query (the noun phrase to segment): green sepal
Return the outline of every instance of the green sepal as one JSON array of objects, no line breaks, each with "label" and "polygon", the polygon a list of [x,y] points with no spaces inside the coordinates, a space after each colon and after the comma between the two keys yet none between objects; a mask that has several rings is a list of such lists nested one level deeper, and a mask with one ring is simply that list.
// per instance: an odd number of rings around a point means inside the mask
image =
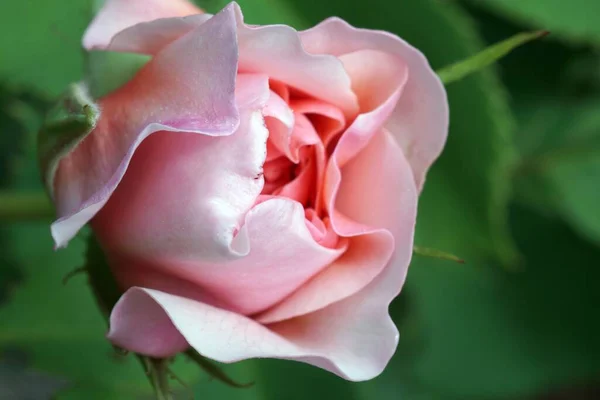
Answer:
[{"label": "green sepal", "polygon": [[86,85],[81,83],[75,83],[70,85],[67,91],[50,111],[38,135],[38,159],[45,185],[49,193],[53,198],[53,181],[58,164],[62,158],[71,152],[95,127],[100,116],[100,110],[89,95]]},{"label": "green sepal", "polygon": [[87,241],[86,259],[84,268],[88,272],[90,285],[94,294],[95,299],[101,311],[107,320],[114,306],[122,295],[122,291],[119,288],[106,259],[104,252],[93,234],[91,234]]},{"label": "green sepal", "polygon": [[87,68],[86,75],[86,81],[89,87],[89,91],[92,97],[97,99],[106,95],[122,86],[132,79],[137,72],[151,59],[151,56],[143,54],[105,51],[91,51],[86,54],[86,64]]},{"label": "green sepal", "polygon": [[254,382],[244,383],[239,383],[232,379],[219,368],[215,363],[199,354],[196,350],[190,349],[185,352],[186,355],[209,375],[213,378],[231,387],[236,388],[248,388],[254,385]]},{"label": "green sepal", "polygon": [[[90,234],[86,255],[86,262],[84,270],[89,274],[89,281],[99,307],[107,320],[114,306],[122,294],[113,276],[103,251],[94,236]],[[145,368],[151,383],[156,392],[157,398],[168,399],[169,375],[174,373],[167,366],[171,359],[157,359],[135,354]],[[231,378],[214,363],[190,348],[185,353],[192,361],[213,378],[229,386],[237,388],[249,388],[254,383],[238,383]]]},{"label": "green sepal", "polygon": [[547,35],[549,31],[538,31],[534,32],[527,32],[518,34],[487,48],[473,56],[445,67],[436,72],[445,86],[451,83],[462,79],[473,73],[478,71],[492,64],[507,55],[514,49],[531,41]]}]

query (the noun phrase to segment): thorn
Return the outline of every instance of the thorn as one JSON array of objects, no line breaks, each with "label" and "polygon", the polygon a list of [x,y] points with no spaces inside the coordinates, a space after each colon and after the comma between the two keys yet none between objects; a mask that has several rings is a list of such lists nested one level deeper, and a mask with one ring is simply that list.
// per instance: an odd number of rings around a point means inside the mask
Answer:
[{"label": "thorn", "polygon": [[62,280],[62,284],[65,285],[70,281],[70,279],[79,274],[85,272],[87,272],[87,267],[80,267],[76,268],[65,275]]},{"label": "thorn", "polygon": [[547,30],[542,30],[538,31],[538,38],[542,38],[547,36],[550,35],[551,31]]},{"label": "thorn", "polygon": [[118,355],[121,356],[127,356],[129,353],[129,351],[123,348],[113,345],[114,352]]},{"label": "thorn", "polygon": [[435,249],[418,246],[414,246],[413,249],[414,254],[427,257],[435,258],[443,260],[452,261],[461,264],[465,264],[465,260],[456,256],[453,254],[445,252]]}]

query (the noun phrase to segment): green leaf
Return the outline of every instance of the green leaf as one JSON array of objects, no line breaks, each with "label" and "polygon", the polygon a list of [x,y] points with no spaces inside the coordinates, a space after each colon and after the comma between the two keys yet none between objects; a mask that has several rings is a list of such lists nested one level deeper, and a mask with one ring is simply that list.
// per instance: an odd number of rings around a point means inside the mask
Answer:
[{"label": "green leaf", "polygon": [[2,59],[0,63],[0,80],[7,80],[14,84],[18,84],[38,90],[44,95],[57,96],[72,82],[80,80],[83,72],[83,52],[81,48],[81,40],[83,32],[90,18],[91,2],[86,0],[71,2],[67,5],[56,1],[40,0],[25,0],[21,1],[0,1],[0,25],[5,33],[0,36],[0,52]]},{"label": "green leaf", "polygon": [[537,32],[521,33],[489,47],[475,55],[463,60],[443,68],[437,71],[440,78],[445,85],[463,79],[467,76],[480,70],[492,64],[507,55],[514,49],[531,41],[545,36],[548,32],[546,31],[539,31]]},{"label": "green leaf", "polygon": [[[417,259],[411,269],[405,290],[415,307],[421,326],[418,334],[423,342],[422,348],[411,371],[421,383],[438,388],[459,398],[498,398],[531,395],[547,390],[548,381],[557,387],[592,378],[600,368],[600,346],[594,338],[600,333],[600,324],[594,316],[600,304],[595,286],[588,283],[600,279],[600,271],[597,267],[600,249],[582,241],[562,224],[547,220],[526,209],[514,208],[511,219],[514,233],[523,256],[523,269],[518,273],[496,268],[482,260],[476,266],[471,262],[460,268],[448,268],[445,262],[429,259]],[[444,211],[454,214],[454,218],[459,219],[460,215],[449,206]],[[404,346],[417,345],[405,342]],[[464,255],[471,260],[470,253]]]},{"label": "green leaf", "polygon": [[549,30],[555,35],[576,40],[600,42],[600,25],[597,18],[600,13],[600,2],[585,0],[572,0],[568,1],[562,0],[470,0],[473,4],[486,7],[514,20],[537,27],[539,29]]},{"label": "green leaf", "polygon": [[[79,399],[97,393],[97,399],[129,399],[152,393],[152,389],[139,364],[132,355],[128,356],[118,355],[105,337],[106,323],[95,302],[85,274],[75,276],[65,286],[62,282],[63,277],[75,268],[83,264],[84,240],[80,237],[75,238],[66,249],[54,253],[47,225],[29,223],[11,227],[11,245],[14,255],[28,279],[15,291],[11,302],[0,307],[0,318],[2,325],[0,332],[0,352],[5,348],[18,348],[28,352],[34,368],[68,378],[72,384],[58,399]],[[182,360],[173,365],[174,371],[186,382],[193,384],[200,374],[198,367]]]},{"label": "green leaf", "polygon": [[560,100],[543,100],[538,102],[536,112],[522,125],[522,135],[529,134],[533,136],[522,148],[523,154],[522,161],[515,171],[517,193],[521,201],[534,205],[547,213],[562,217],[582,234],[591,240],[600,243],[600,194],[597,187],[600,180],[600,106],[600,98],[576,101],[567,98]]}]

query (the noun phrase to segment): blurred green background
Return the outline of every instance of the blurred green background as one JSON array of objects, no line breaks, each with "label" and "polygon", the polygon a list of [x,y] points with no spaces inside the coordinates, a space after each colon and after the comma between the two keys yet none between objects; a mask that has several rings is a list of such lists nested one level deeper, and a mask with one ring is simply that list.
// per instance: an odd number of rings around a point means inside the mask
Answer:
[{"label": "blurred green background", "polygon": [[[551,30],[551,36],[522,47],[496,65],[448,87],[451,110],[451,127],[447,149],[431,171],[421,199],[416,244],[455,253],[466,260],[466,265],[415,256],[404,291],[390,309],[401,332],[400,348],[383,375],[366,383],[350,383],[315,368],[288,361],[254,360],[224,367],[236,380],[256,382],[251,389],[233,389],[210,379],[190,363],[179,362],[175,371],[189,386],[180,390],[182,398],[247,400],[316,399],[378,400],[533,399],[600,399],[600,292],[597,287],[600,280],[600,1],[590,0],[331,0],[316,2],[289,0],[239,0],[249,23],[287,23],[301,30],[335,14],[358,26],[393,31],[423,51],[436,69],[478,52],[484,47],[519,32],[540,29]],[[83,263],[84,239],[75,239],[65,251],[53,252],[47,220],[17,221],[1,209],[3,196],[10,191],[34,195],[42,192],[35,159],[35,133],[52,99],[84,73],[80,37],[91,15],[93,0],[2,0],[0,7],[0,317],[0,400],[51,399],[151,399],[150,385],[133,357],[118,356],[104,339],[105,323],[94,303],[84,275],[76,276],[65,286],[62,277]],[[206,0],[198,3],[212,13],[221,8],[226,1]]]}]

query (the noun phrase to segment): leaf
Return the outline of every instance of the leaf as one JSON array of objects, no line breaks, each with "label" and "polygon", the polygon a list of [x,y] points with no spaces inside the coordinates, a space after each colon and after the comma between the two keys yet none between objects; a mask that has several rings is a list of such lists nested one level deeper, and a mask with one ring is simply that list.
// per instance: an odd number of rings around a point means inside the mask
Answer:
[{"label": "leaf", "polygon": [[[66,286],[61,280],[68,272],[83,264],[84,241],[79,237],[73,240],[68,248],[54,253],[48,227],[44,224],[24,223],[11,227],[10,246],[15,258],[28,278],[14,293],[11,302],[0,307],[0,318],[2,325],[0,332],[0,351],[5,348],[19,348],[28,352],[33,368],[68,378],[72,384],[66,391],[59,396],[59,400],[88,398],[92,395],[99,399],[129,399],[153,392],[142,369],[133,356],[119,356],[104,337],[106,330],[106,323],[94,300],[84,274],[73,277]],[[179,377],[191,384],[198,380],[199,373],[197,367],[181,360],[173,367]]]},{"label": "leaf", "polygon": [[[420,335],[423,348],[411,370],[419,382],[460,398],[498,398],[531,395],[546,390],[550,381],[554,387],[593,378],[600,369],[600,346],[595,338],[600,334],[600,324],[594,316],[600,304],[595,286],[590,284],[600,279],[600,271],[597,267],[600,249],[582,241],[560,222],[550,221],[527,209],[514,208],[512,214],[512,228],[523,256],[523,269],[519,272],[510,272],[481,261],[475,267],[472,262],[460,268],[448,268],[442,260],[418,259],[410,270],[406,289],[421,321]],[[460,218],[459,212],[454,211],[454,218]],[[452,213],[451,206],[444,211]]]},{"label": "leaf", "polygon": [[563,36],[569,39],[600,42],[600,24],[598,24],[598,16],[600,12],[600,2],[585,0],[573,0],[569,1],[561,0],[470,0],[475,4],[486,7],[514,20],[534,26],[540,29],[548,30],[559,36]]},{"label": "leaf", "polygon": [[600,179],[600,97],[583,101],[553,100],[539,101],[537,111],[522,128],[523,135],[532,131],[537,138],[529,140],[529,146],[523,149],[522,162],[515,171],[515,176],[519,199],[525,203],[534,205],[547,213],[562,217],[583,235],[600,244],[600,193],[597,189]]},{"label": "leaf", "polygon": [[[597,209],[598,191],[594,190],[597,180],[600,145],[600,118],[598,112],[600,105],[600,56],[595,49],[586,46],[568,47],[563,43],[546,40],[532,43],[522,50],[517,50],[516,56],[502,60],[503,77],[509,86],[515,113],[519,121],[519,127],[516,137],[520,160],[514,171],[516,200],[534,207],[550,217],[563,219],[584,236],[597,243],[599,236],[599,218]],[[490,41],[523,29],[484,11],[474,8]]]},{"label": "leaf", "polygon": [[536,39],[541,38],[549,33],[546,31],[539,31],[537,32],[521,33],[489,47],[474,55],[464,60],[445,67],[437,71],[440,78],[445,85],[463,79],[467,76],[480,70],[492,64],[505,56],[516,48]]},{"label": "leaf", "polygon": [[81,49],[81,37],[90,17],[91,4],[89,0],[71,2],[67,5],[56,1],[40,0],[24,0],[20,1],[0,1],[0,25],[6,34],[0,35],[0,53],[2,57],[0,64],[0,80],[5,80],[37,90],[47,96],[58,96],[72,82],[80,80],[83,72],[83,53]]}]

